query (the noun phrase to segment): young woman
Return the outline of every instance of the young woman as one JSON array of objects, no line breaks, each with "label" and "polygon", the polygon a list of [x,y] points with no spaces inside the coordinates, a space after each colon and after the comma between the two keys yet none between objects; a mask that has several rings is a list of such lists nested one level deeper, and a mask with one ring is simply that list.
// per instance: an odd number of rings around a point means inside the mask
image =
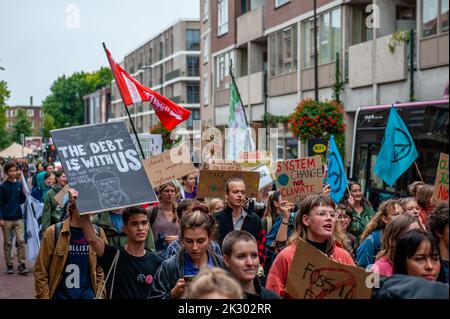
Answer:
[{"label": "young woman", "polygon": [[[196,201],[192,200],[185,200],[181,202],[177,209],[178,217],[180,221],[184,215],[193,212],[199,211],[209,215],[209,209],[204,205],[200,204],[196,204]],[[182,244],[181,238],[179,237],[169,245],[165,253],[164,259],[168,259],[174,255],[176,255],[181,248]],[[214,240],[210,240],[210,249],[220,256],[222,255],[221,248]]]},{"label": "young woman", "polygon": [[390,222],[396,217],[403,213],[403,209],[398,200],[387,200],[380,205],[377,213],[371,220],[365,229],[361,236],[361,243],[356,252],[357,263],[360,267],[365,268],[375,262],[375,258],[381,248],[381,240],[383,233],[383,231]]},{"label": "young woman", "polygon": [[197,194],[196,177],[194,173],[182,177],[182,182],[181,184],[182,186],[180,190],[181,199],[195,199]]},{"label": "young woman", "polygon": [[177,206],[178,190],[175,184],[173,182],[163,185],[159,189],[159,195],[160,205],[153,207],[150,211],[150,223],[152,228],[154,240],[155,240],[156,252],[159,255],[164,255],[165,251],[170,243],[177,239],[180,231],[180,227],[178,221],[178,217],[176,211]]},{"label": "young woman", "polygon": [[442,281],[440,274],[440,270],[441,266],[438,246],[432,234],[422,230],[412,230],[401,235],[397,243],[393,260],[393,268],[394,274],[400,274],[419,277],[432,281]]},{"label": "young woman", "polygon": [[337,214],[334,209],[334,203],[330,198],[322,194],[317,195],[310,195],[303,200],[300,207],[300,211],[296,217],[295,222],[295,233],[288,240],[289,245],[278,254],[268,274],[266,288],[270,289],[282,297],[289,297],[285,290],[287,277],[292,265],[293,258],[295,254],[298,241],[303,239],[318,249],[337,262],[350,265],[355,265],[349,253],[343,249],[336,246],[333,235],[336,224]]},{"label": "young woman", "polygon": [[419,224],[418,218],[407,215],[403,215],[396,218],[387,226],[383,235],[382,241],[382,245],[383,249],[377,254],[375,262],[371,268],[372,271],[376,271],[385,276],[389,276],[389,277],[393,275],[393,268],[392,261],[394,257],[395,248],[399,237],[404,233],[409,230],[416,229],[421,229],[420,222]]},{"label": "young woman", "polygon": [[424,182],[420,181],[416,181],[409,185],[408,186],[408,190],[410,194],[412,197],[416,197],[417,193],[425,184]]},{"label": "young woman", "polygon": [[426,221],[429,214],[435,207],[432,197],[433,197],[434,187],[433,185],[426,184],[421,187],[418,191],[416,197],[417,203],[419,207],[419,215],[421,220],[423,224],[426,224]]},{"label": "young woman", "polygon": [[371,204],[364,196],[361,189],[361,184],[354,182],[349,182],[348,187],[350,191],[350,194],[347,194],[347,198],[343,203],[352,210],[352,220],[349,231],[356,239],[358,244],[362,241],[360,238],[363,232],[367,225],[375,214]]},{"label": "young woman", "polygon": [[168,298],[177,299],[182,297],[185,291],[187,280],[198,274],[201,269],[215,267],[224,268],[223,258],[209,249],[211,240],[213,238],[215,227],[215,222],[212,216],[199,210],[197,210],[183,216],[180,223],[182,247],[177,254],[164,261],[155,276],[154,285],[155,285],[152,297]]},{"label": "young woman", "polygon": [[427,228],[434,237],[439,247],[441,262],[441,272],[443,273],[444,283],[449,284],[449,208],[448,204],[441,203],[432,211],[428,217],[427,222]]},{"label": "young woman", "polygon": [[351,254],[354,259],[357,246],[356,239],[353,235],[348,232],[352,219],[352,211],[346,206],[342,204],[338,205],[336,210],[338,214],[339,227],[336,227],[337,232],[336,233],[337,237],[339,237],[341,246],[345,249]]},{"label": "young woman", "polygon": [[225,207],[225,204],[223,200],[219,198],[213,198],[209,203],[208,207],[211,214],[222,211]]}]

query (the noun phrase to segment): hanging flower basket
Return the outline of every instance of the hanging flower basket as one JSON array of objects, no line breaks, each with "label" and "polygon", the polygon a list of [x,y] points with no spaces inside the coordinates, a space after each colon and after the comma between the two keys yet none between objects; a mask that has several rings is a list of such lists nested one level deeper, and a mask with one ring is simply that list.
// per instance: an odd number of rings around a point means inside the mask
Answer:
[{"label": "hanging flower basket", "polygon": [[299,104],[294,112],[289,117],[288,121],[291,132],[299,139],[304,142],[310,139],[321,138],[328,139],[330,135],[341,136],[345,131],[345,126],[343,118],[344,110],[343,105],[336,101],[327,101],[323,102],[310,99],[304,99]]}]

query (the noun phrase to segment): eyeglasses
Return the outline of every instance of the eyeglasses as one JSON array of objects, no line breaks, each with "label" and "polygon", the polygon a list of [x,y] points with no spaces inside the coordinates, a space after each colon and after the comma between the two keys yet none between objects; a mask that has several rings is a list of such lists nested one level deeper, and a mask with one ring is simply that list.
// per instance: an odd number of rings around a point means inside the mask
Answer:
[{"label": "eyeglasses", "polygon": [[319,210],[314,214],[320,217],[323,217],[330,216],[330,218],[335,219],[337,219],[338,215],[339,214],[335,211],[331,211]]}]

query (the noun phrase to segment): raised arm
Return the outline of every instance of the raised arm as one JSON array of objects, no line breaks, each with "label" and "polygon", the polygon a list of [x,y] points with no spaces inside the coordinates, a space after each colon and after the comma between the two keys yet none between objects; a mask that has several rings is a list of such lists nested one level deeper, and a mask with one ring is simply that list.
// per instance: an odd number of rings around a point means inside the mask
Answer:
[{"label": "raised arm", "polygon": [[71,211],[72,216],[76,218],[78,217],[80,220],[85,238],[93,249],[97,256],[102,257],[104,253],[105,247],[105,243],[102,239],[97,236],[89,215],[85,215],[81,216],[75,202],[78,197],[78,192],[73,189],[68,189],[69,197],[69,211]]}]

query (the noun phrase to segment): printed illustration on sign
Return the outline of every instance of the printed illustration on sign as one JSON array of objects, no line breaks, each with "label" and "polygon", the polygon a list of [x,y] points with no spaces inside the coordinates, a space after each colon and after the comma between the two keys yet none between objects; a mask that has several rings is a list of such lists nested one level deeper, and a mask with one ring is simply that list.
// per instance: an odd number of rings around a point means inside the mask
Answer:
[{"label": "printed illustration on sign", "polygon": [[113,206],[123,206],[129,204],[129,199],[127,195],[123,191],[120,185],[120,180],[116,174],[112,172],[99,172],[93,177],[94,184],[99,194],[101,206],[105,208]]}]

